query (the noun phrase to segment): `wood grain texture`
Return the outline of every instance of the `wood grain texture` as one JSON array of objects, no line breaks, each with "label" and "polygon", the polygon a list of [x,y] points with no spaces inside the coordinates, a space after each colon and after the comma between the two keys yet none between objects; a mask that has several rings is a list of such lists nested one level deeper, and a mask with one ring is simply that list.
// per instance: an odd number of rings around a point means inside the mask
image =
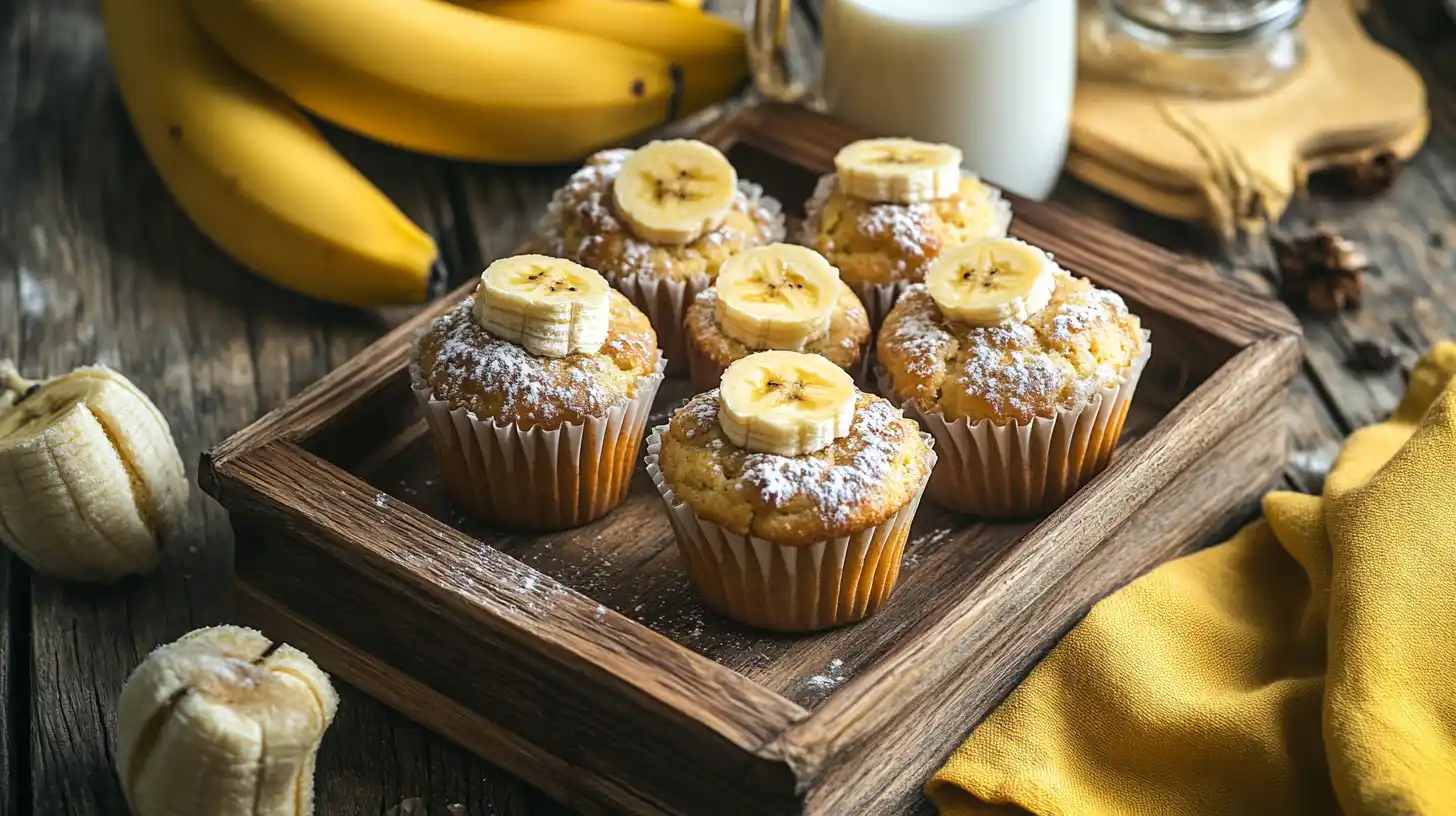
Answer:
[{"label": "wood grain texture", "polygon": [[[0,357],[18,357],[31,371],[104,359],[120,365],[162,404],[190,458],[332,368],[408,312],[371,315],[317,306],[257,281],[211,249],[170,203],[138,148],[110,87],[93,3],[88,0],[11,0],[0,8],[0,135]],[[187,533],[156,576],[107,591],[71,590],[34,581],[26,567],[6,561],[0,661],[4,745],[13,749],[0,767],[0,813],[119,813],[108,762],[110,702],[130,666],[153,644],[227,615],[232,534],[218,507],[195,498]],[[1431,89],[1433,135],[1390,192],[1373,200],[1340,199],[1318,182],[1312,197],[1295,201],[1280,227],[1295,232],[1326,221],[1362,241],[1376,264],[1365,311],[1328,320],[1304,319],[1309,362],[1291,390],[1289,485],[1315,490],[1345,430],[1387,414],[1401,390],[1400,373],[1354,374],[1341,364],[1350,343],[1368,336],[1396,341],[1415,353],[1435,339],[1456,335],[1456,298],[1448,274],[1456,259],[1456,31],[1438,0],[1378,4],[1365,21],[1377,38],[1413,61]],[[560,814],[562,806],[347,685],[341,714],[326,739],[318,776],[322,814],[428,816]],[[482,261],[513,248],[568,167],[525,171],[418,161],[332,131],[328,134],[441,239],[457,282],[476,272]],[[1074,180],[1064,179],[1053,200],[1164,247],[1203,258],[1212,270],[1270,291],[1258,268],[1268,262],[1266,247],[1224,247],[1209,232],[1132,209]],[[798,3],[791,34],[813,60],[815,1]],[[712,0],[714,10],[739,16],[749,0]],[[955,561],[927,559],[905,571],[954,569]]]},{"label": "wood grain texture", "polygon": [[[204,484],[241,522],[261,532],[236,566],[240,591],[265,618],[321,647],[325,667],[342,671],[408,712],[577,806],[686,814],[719,807],[746,812],[803,812],[819,794],[834,799],[824,812],[859,805],[884,793],[853,785],[842,800],[816,793],[834,771],[854,761],[860,775],[875,776],[869,748],[920,699],[932,705],[971,676],[1001,691],[1082,608],[1073,592],[1050,593],[1173,479],[1256,418],[1276,412],[1298,363],[1298,327],[1283,308],[1224,284],[1162,251],[1035,202],[1021,201],[1013,233],[1035,240],[1076,271],[1121,291],[1155,331],[1156,361],[1139,392],[1124,448],[1107,471],[1042,522],[982,525],[928,509],[917,522],[906,558],[917,564],[886,608],[863,624],[813,636],[758,633],[706,613],[688,589],[659,499],[639,471],[632,493],[608,518],[576,530],[541,536],[508,533],[471,523],[446,501],[407,383],[406,358],[413,333],[449,302],[427,310],[203,460]],[[820,167],[853,134],[799,109],[771,106],[741,110],[704,134],[736,160],[786,188],[811,186]],[[659,394],[659,420],[687,395],[679,383]],[[950,745],[922,740],[910,755],[937,754]],[[1031,631],[1023,614],[1045,596]],[[1100,596],[1110,585],[1081,588],[1081,595]]]}]

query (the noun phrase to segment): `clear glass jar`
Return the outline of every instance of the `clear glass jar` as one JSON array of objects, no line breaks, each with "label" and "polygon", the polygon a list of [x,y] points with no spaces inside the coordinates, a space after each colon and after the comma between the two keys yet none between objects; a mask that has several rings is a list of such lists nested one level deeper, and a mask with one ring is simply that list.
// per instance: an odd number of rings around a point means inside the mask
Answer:
[{"label": "clear glass jar", "polygon": [[1306,0],[1083,0],[1081,58],[1086,71],[1191,95],[1214,97],[1236,97],[1264,92],[1290,79],[1303,64],[1304,45],[1296,26],[1306,10]]}]

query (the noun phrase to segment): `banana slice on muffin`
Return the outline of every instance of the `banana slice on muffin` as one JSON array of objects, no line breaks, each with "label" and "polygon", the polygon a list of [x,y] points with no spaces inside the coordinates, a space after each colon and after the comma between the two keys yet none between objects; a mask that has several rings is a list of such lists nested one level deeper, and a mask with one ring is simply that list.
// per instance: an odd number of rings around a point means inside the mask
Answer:
[{"label": "banana slice on muffin", "polygon": [[732,205],[739,185],[736,171],[723,154],[712,146],[693,140],[654,141],[635,152],[624,161],[613,188],[614,201],[618,211],[638,236],[658,244],[685,244],[722,225]]},{"label": "banana slice on muffin", "polygon": [[962,152],[951,145],[927,143],[903,138],[881,138],[857,141],[840,150],[834,161],[842,189],[849,194],[868,201],[910,204],[945,198],[955,193],[959,187]]}]

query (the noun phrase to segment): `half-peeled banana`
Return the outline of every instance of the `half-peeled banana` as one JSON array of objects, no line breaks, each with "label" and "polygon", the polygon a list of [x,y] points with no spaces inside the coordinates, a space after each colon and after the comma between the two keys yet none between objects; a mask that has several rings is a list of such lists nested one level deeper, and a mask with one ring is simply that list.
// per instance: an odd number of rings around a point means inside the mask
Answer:
[{"label": "half-peeled banana", "polygon": [[633,152],[623,163],[613,184],[613,201],[618,212],[636,235],[652,243],[671,245],[686,244],[721,225],[730,209],[737,194],[737,172],[723,154],[712,146],[693,140],[653,141]]},{"label": "half-peeled banana", "polygon": [[313,774],[319,744],[335,713],[339,701],[328,677],[301,650],[272,642],[257,631],[231,625],[199,629],[153,651],[127,680],[118,704],[117,773],[134,816],[177,816],[187,814],[214,816],[306,816],[313,812]]},{"label": "half-peeled banana", "polygon": [[1044,251],[1024,242],[1010,238],[980,238],[944,251],[929,267],[926,278],[927,291],[946,318],[981,327],[992,327],[1023,320],[1047,307],[1055,288],[1055,265]]},{"label": "half-peeled banana", "polygon": [[179,527],[185,517],[189,486],[182,461],[165,419],[147,396],[121,374],[102,366],[81,368],[42,383],[23,380],[10,362],[0,362],[0,536],[20,557],[38,571],[65,579],[104,582],[150,571],[157,562],[162,539]]},{"label": "half-peeled banana", "polygon": [[743,358],[728,366],[721,380],[719,420],[724,434],[732,442],[745,450],[789,456],[798,456],[821,450],[850,432],[857,395],[851,375],[821,356],[788,351],[762,351]]},{"label": "half-peeled banana", "polygon": [[519,345],[532,354],[557,358],[576,353],[593,354],[600,350],[607,337],[610,324],[609,288],[604,278],[596,271],[567,260],[540,255],[522,255],[496,260],[482,273],[482,282],[475,295],[474,314],[480,325],[499,338]]},{"label": "half-peeled banana", "polygon": [[901,138],[878,138],[854,142],[841,149],[834,159],[838,187],[848,195],[873,202],[911,204],[949,197],[958,191],[961,177],[962,152],[951,145],[929,143]]},{"label": "half-peeled banana", "polygon": [[772,244],[750,249],[722,263],[716,283],[716,319],[724,333],[753,349],[802,350],[806,343],[823,337],[828,330],[840,287],[838,270],[816,251],[805,247],[786,244]]}]

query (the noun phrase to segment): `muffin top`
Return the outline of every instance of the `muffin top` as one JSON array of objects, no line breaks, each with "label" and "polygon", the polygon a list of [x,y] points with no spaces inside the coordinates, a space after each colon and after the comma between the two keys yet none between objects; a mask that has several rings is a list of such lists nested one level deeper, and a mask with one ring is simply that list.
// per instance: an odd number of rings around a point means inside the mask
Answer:
[{"label": "muffin top", "polygon": [[758,537],[783,546],[806,546],[828,539],[845,536],[886,521],[913,499],[928,474],[934,459],[916,424],[884,399],[859,392],[849,433],[814,453],[793,457],[747,451],[727,439],[719,421],[720,395],[717,389],[696,396],[675,414],[661,439],[659,465],[677,500],[688,503],[697,514],[739,534]]},{"label": "muffin top", "polygon": [[956,194],[927,202],[910,204],[878,203],[851,196],[839,189],[835,173],[822,177],[806,206],[803,242],[821,253],[839,268],[842,279],[851,284],[887,284],[899,281],[917,282],[923,279],[927,266],[943,249],[977,237],[1005,235],[1011,219],[1010,205],[1001,198],[999,191],[966,174],[962,176]]},{"label": "muffin top", "polygon": [[[870,327],[865,309],[853,291],[841,281],[838,296],[830,317],[828,332],[821,339],[808,341],[802,351],[823,356],[842,368],[851,369],[861,358],[862,350],[870,335]],[[717,294],[713,287],[698,294],[686,312],[685,327],[696,348],[715,363],[723,367],[756,351],[736,339],[725,334],[715,317]]]},{"label": "muffin top", "polygon": [[641,379],[656,372],[659,358],[657,338],[645,315],[615,290],[609,291],[610,315],[606,340],[595,354],[575,353],[562,357],[535,356],[518,345],[496,337],[481,326],[473,313],[474,296],[433,321],[418,342],[416,361],[421,382],[431,390],[433,398],[447,403],[453,408],[466,408],[478,419],[549,430],[603,416],[611,407],[623,404],[635,396]]},{"label": "muffin top", "polygon": [[1130,313],[1120,296],[1057,268],[1053,273],[1055,284],[1049,304],[1025,320],[983,329],[946,319],[923,283],[910,286],[887,317],[879,335],[878,360],[890,376],[896,399],[914,402],[924,413],[940,412],[949,420],[1029,423],[1033,417],[1052,417],[1056,410],[1085,402],[1101,389],[1120,382],[1143,350],[1144,342],[1138,318]]},{"label": "muffin top", "polygon": [[551,252],[597,270],[614,283],[625,278],[684,280],[696,276],[715,277],[722,261],[747,248],[780,240],[784,234],[783,217],[777,202],[763,196],[760,187],[740,180],[738,191],[721,225],[682,245],[658,245],[638,237],[616,211],[611,189],[624,161],[633,153],[627,149],[612,149],[595,153],[555,194],[542,221],[541,231]]}]

